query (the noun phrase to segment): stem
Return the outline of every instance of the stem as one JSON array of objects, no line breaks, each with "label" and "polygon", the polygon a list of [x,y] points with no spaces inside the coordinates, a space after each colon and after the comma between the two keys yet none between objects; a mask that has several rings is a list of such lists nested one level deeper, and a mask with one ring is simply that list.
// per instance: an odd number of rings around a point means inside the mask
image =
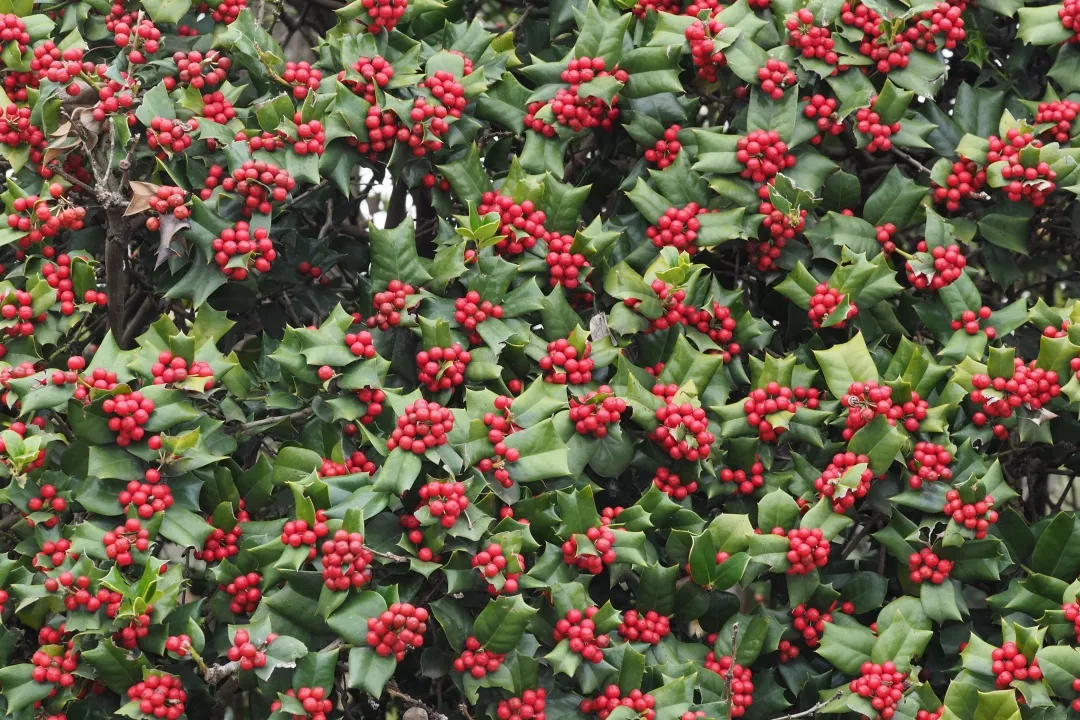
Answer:
[{"label": "stem", "polygon": [[406,218],[406,200],[409,194],[408,189],[404,182],[399,181],[394,185],[388,205],[386,219],[384,227],[388,229],[397,227]]},{"label": "stem", "polygon": [[131,228],[123,216],[123,208],[111,207],[106,211],[107,222],[105,267],[106,271],[106,289],[108,300],[108,322],[110,330],[122,349],[126,347],[122,341],[124,337],[124,317],[125,297],[127,289],[127,279],[125,273],[125,256]]},{"label": "stem", "polygon": [[307,407],[287,415],[269,417],[249,422],[244,424],[239,427],[239,432],[246,432],[274,425],[280,422],[305,418],[312,414],[312,409]]},{"label": "stem", "polygon": [[840,699],[843,695],[843,690],[837,690],[830,698],[823,700],[806,710],[796,713],[785,715],[774,720],[794,720],[805,717],[814,715],[825,706],[836,700]]},{"label": "stem", "polygon": [[403,701],[413,707],[416,707],[424,710],[436,720],[448,720],[448,717],[434,708],[415,698],[399,690],[396,683],[389,683],[386,688],[386,692],[391,696]]},{"label": "stem", "polygon": [[389,560],[395,562],[410,562],[410,558],[392,553],[388,553],[375,550],[369,547],[365,547],[365,549],[372,553],[373,556]]}]

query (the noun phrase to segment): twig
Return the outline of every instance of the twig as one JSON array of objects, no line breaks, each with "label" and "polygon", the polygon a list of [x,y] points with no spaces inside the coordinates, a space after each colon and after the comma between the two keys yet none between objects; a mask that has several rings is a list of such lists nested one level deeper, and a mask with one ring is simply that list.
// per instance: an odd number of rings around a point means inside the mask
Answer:
[{"label": "twig", "polygon": [[98,193],[96,189],[63,170],[59,163],[54,162],[49,166],[49,170],[60,175],[74,185],[89,193],[92,196],[96,198]]},{"label": "twig", "polygon": [[1059,512],[1066,498],[1070,495],[1077,476],[1072,474],[1063,492],[1051,510],[1051,514],[1055,514]]},{"label": "twig", "polygon": [[307,407],[287,415],[269,417],[249,422],[242,425],[237,429],[241,432],[248,432],[265,427],[271,426],[283,421],[296,420],[305,418],[312,414],[312,408]]},{"label": "twig", "polygon": [[121,192],[128,186],[130,173],[132,166],[132,161],[142,135],[136,134],[130,138],[130,143],[126,157],[117,165],[122,172],[120,187]]},{"label": "twig", "polygon": [[424,710],[437,720],[450,720],[447,716],[434,708],[415,698],[399,690],[396,683],[392,683],[387,686],[386,690],[389,695],[405,702],[414,707],[420,708]]},{"label": "twig", "polygon": [[146,317],[156,309],[156,302],[151,298],[146,298],[143,304],[128,324],[124,331],[123,337],[119,341],[120,347],[128,347],[134,336],[141,326]]},{"label": "twig", "polygon": [[506,33],[514,33],[521,24],[522,24],[532,11],[533,7],[531,6],[526,7],[522,13],[516,21],[507,29]]},{"label": "twig", "polygon": [[731,644],[731,664],[729,667],[725,681],[730,699],[735,664],[735,659],[737,656],[737,642],[739,631],[739,623],[735,622],[732,627]]},{"label": "twig", "polygon": [[843,695],[843,690],[837,690],[830,698],[820,701],[809,709],[795,713],[784,715],[774,720],[796,720],[799,718],[815,715],[821,709],[832,702],[841,698]]},{"label": "twig", "polygon": [[894,146],[892,150],[896,155],[903,159],[914,167],[929,175],[931,174],[931,170],[924,165],[919,161],[904,151]]},{"label": "twig", "polygon": [[333,225],[334,199],[330,198],[327,202],[326,211],[326,220],[320,229],[317,237],[320,241],[326,237]]},{"label": "twig", "polygon": [[459,711],[463,716],[467,720],[474,720],[469,712],[468,706],[463,702],[459,704]]},{"label": "twig", "polygon": [[373,554],[373,556],[378,557],[396,562],[410,562],[410,558],[392,553],[388,553],[375,550],[369,547],[364,548]]}]

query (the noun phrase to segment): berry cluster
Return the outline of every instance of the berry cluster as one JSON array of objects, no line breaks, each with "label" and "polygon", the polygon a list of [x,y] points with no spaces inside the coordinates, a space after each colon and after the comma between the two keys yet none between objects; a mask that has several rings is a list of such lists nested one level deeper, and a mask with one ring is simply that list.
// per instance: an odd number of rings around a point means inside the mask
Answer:
[{"label": "berry cluster", "polygon": [[769,382],[766,387],[753,390],[743,404],[743,409],[747,417],[747,422],[758,431],[761,442],[776,442],[779,436],[787,430],[785,426],[773,427],[766,417],[778,412],[794,412],[801,407],[817,409],[820,397],[820,391],[814,388],[797,387],[793,388],[781,387],[777,382]]},{"label": "berry cluster", "polygon": [[385,391],[366,387],[357,391],[357,398],[366,405],[364,415],[360,417],[359,422],[365,425],[370,425],[381,414],[386,397]]},{"label": "berry cluster", "polygon": [[686,252],[691,255],[695,254],[699,249],[695,244],[700,226],[697,216],[707,213],[708,209],[692,202],[681,208],[669,208],[657,221],[656,225],[647,227],[646,234],[656,248],[674,247],[681,252]]},{"label": "berry cluster", "polygon": [[662,136],[653,147],[646,150],[644,154],[646,162],[655,165],[661,170],[669,166],[674,162],[682,147],[677,136],[681,129],[679,125],[675,124],[666,128]]},{"label": "berry cluster", "polygon": [[835,98],[827,98],[819,93],[807,98],[807,104],[803,110],[805,117],[815,122],[819,134],[811,138],[810,142],[816,145],[821,143],[826,135],[836,136],[842,133],[844,129],[844,123],[837,113],[839,105]]},{"label": "berry cluster", "polygon": [[133,562],[131,551],[146,552],[149,547],[150,536],[149,531],[141,526],[141,522],[135,518],[128,518],[124,525],[118,526],[114,530],[104,533],[102,541],[105,547],[106,556],[110,559],[115,560],[118,566],[123,567],[130,566]]},{"label": "berry cluster", "polygon": [[[969,335],[975,335],[984,329],[980,327],[980,321],[984,321],[989,319],[992,313],[991,309],[987,306],[982,306],[977,311],[967,310],[963,311],[960,320],[955,320],[951,321],[951,327],[954,331],[958,331],[962,329]],[[987,325],[984,331],[989,339],[994,339],[996,335],[996,330],[991,326]]]},{"label": "berry cluster", "polygon": [[236,117],[236,111],[234,106],[221,91],[215,91],[211,93],[203,95],[203,106],[202,113],[204,117],[219,124],[225,124]]},{"label": "berry cluster", "polygon": [[239,545],[242,529],[239,524],[235,524],[232,530],[226,531],[222,528],[212,526],[212,531],[207,537],[201,550],[194,553],[195,557],[209,563],[236,556],[239,551]]},{"label": "berry cluster", "polygon": [[946,495],[946,501],[942,512],[950,517],[957,523],[963,525],[966,529],[974,531],[976,540],[985,538],[988,533],[989,526],[997,522],[998,514],[993,508],[994,500],[992,496],[988,495],[981,500],[973,503],[964,503],[956,489],[950,489]]},{"label": "berry cluster", "polygon": [[758,69],[757,76],[763,91],[775,101],[782,99],[785,87],[794,85],[797,81],[794,71],[790,70],[786,62],[775,59],[769,59],[764,67]]},{"label": "berry cluster", "polygon": [[190,133],[198,129],[198,121],[193,119],[187,124],[166,118],[154,117],[147,131],[147,143],[151,149],[161,150],[165,153],[178,153],[182,152],[191,146],[192,140]]},{"label": "berry cluster", "polygon": [[866,496],[869,490],[874,477],[872,470],[868,467],[862,472],[857,486],[853,488],[843,487],[838,483],[848,470],[858,465],[869,463],[867,455],[857,455],[851,452],[834,454],[832,461],[814,482],[814,487],[821,497],[830,499],[835,512],[843,512],[854,505],[855,501]]},{"label": "berry cluster", "polygon": [[614,549],[615,536],[613,532],[605,527],[597,528],[588,528],[585,534],[587,539],[592,543],[597,554],[578,554],[578,546],[576,540],[572,537],[563,543],[562,547],[564,564],[575,566],[580,570],[596,575],[600,574],[606,565],[614,563],[616,559],[616,553]]},{"label": "berry cluster", "polygon": [[711,310],[705,309],[692,311],[686,318],[686,323],[709,337],[714,343],[720,347],[719,351],[725,364],[730,363],[733,356],[737,356],[741,351],[741,347],[738,343],[733,341],[737,323],[736,319],[732,316],[731,309],[714,301]]},{"label": "berry cluster", "polygon": [[808,607],[804,604],[800,604],[792,609],[792,627],[801,634],[806,645],[811,648],[817,647],[825,630],[825,624],[832,622],[831,608],[827,611],[822,611],[816,608]]},{"label": "berry cluster", "polygon": [[165,649],[181,657],[187,656],[192,649],[190,636],[184,634],[168,636],[165,642]]},{"label": "berry cluster", "polygon": [[442,482],[432,481],[421,487],[418,493],[422,501],[420,507],[427,506],[432,516],[438,519],[443,528],[449,529],[454,525],[461,514],[470,505],[464,484],[459,482]]},{"label": "berry cluster", "polygon": [[724,53],[716,48],[716,43],[715,39],[725,28],[724,24],[714,17],[710,17],[707,21],[696,20],[683,32],[689,44],[693,63],[697,71],[697,77],[707,83],[714,84],[719,81],[719,71],[727,66],[727,59]]},{"label": "berry cluster", "polygon": [[393,654],[400,663],[410,648],[418,648],[423,646],[429,613],[425,608],[419,608],[407,603],[393,603],[388,609],[375,618],[368,619],[367,624],[368,628],[367,643],[381,656],[385,657]]},{"label": "berry cluster", "polygon": [[[73,673],[78,667],[80,658],[78,652],[69,648],[64,651],[63,655],[54,656],[40,650],[35,652],[32,657],[32,663],[34,667],[32,671],[32,679],[38,684],[52,684],[62,688],[69,688],[74,684],[75,680]],[[55,694],[55,687],[51,694]]]},{"label": "berry cluster", "polygon": [[371,579],[372,571],[369,566],[373,559],[373,553],[364,547],[362,534],[355,532],[350,533],[343,529],[338,529],[331,538],[324,541],[322,545],[322,576],[327,588],[333,591],[343,591],[361,587]]},{"label": "berry cluster", "polygon": [[678,403],[671,401],[654,411],[658,426],[648,434],[649,439],[660,446],[674,460],[684,460],[692,462],[709,457],[715,436],[708,431],[708,421],[704,408],[694,408],[690,403]]},{"label": "berry cluster", "polygon": [[415,293],[414,287],[395,279],[389,282],[386,290],[375,293],[372,300],[374,314],[365,321],[366,325],[370,328],[378,328],[385,331],[400,324],[402,311],[406,309],[408,296]]},{"label": "berry cluster", "polygon": [[296,62],[288,61],[285,66],[282,77],[286,84],[291,85],[294,98],[304,100],[310,92],[318,89],[322,79],[322,71],[312,68],[307,61]]},{"label": "berry cluster", "polygon": [[389,61],[378,54],[373,57],[361,57],[352,65],[352,69],[363,78],[363,82],[347,79],[345,70],[339,72],[338,79],[349,88],[354,94],[362,96],[371,105],[376,104],[376,88],[385,88],[394,74],[394,70]]},{"label": "berry cluster", "polygon": [[173,494],[167,485],[159,485],[161,478],[161,473],[152,467],[145,472],[146,483],[141,483],[137,480],[132,480],[120,493],[117,498],[125,512],[132,509],[132,504],[137,515],[146,520],[155,513],[163,513],[173,506]]},{"label": "berry cluster", "polygon": [[1033,167],[1027,167],[1021,159],[1020,150],[1027,146],[1040,147],[1041,143],[1030,133],[1022,133],[1015,128],[1007,131],[1005,139],[994,136],[990,136],[986,162],[990,164],[1003,160],[1007,165],[1001,169],[1003,178],[1010,181],[1006,188],[1008,198],[1015,202],[1025,198],[1036,207],[1045,204],[1047,196],[1055,189],[1056,173],[1044,162],[1039,162]]},{"label": "berry cluster", "polygon": [[241,670],[247,671],[264,667],[267,659],[264,650],[277,636],[272,633],[268,635],[261,648],[251,641],[250,634],[246,630],[240,629],[234,634],[232,646],[227,649],[226,654],[229,661],[238,663]]},{"label": "berry cluster", "polygon": [[858,133],[870,136],[865,148],[866,152],[872,153],[880,151],[886,152],[890,150],[892,146],[891,136],[899,132],[901,128],[900,121],[889,124],[882,123],[879,113],[873,110],[877,99],[877,95],[871,98],[869,107],[860,108],[856,111],[854,128]]},{"label": "berry cluster", "polygon": [[584,254],[572,252],[574,241],[573,236],[557,233],[544,233],[548,248],[545,260],[549,268],[549,286],[563,285],[567,290],[575,290],[581,285],[582,279],[592,269]]},{"label": "berry cluster", "polygon": [[[389,150],[396,140],[400,139],[404,142],[408,142],[411,138],[410,130],[400,127],[400,123],[397,115],[389,110],[384,110],[375,104],[369,108],[365,122],[365,126],[368,132],[368,138],[365,142],[352,138],[346,138],[348,142],[353,145],[372,162],[377,162],[379,155]],[[399,130],[402,135],[399,139]]]},{"label": "berry cluster", "polygon": [[309,545],[308,559],[314,559],[317,553],[315,546],[319,539],[325,537],[329,532],[326,522],[325,513],[321,510],[316,510],[316,522],[311,526],[306,520],[300,519],[287,521],[284,526],[281,538],[282,543],[293,548],[298,548],[302,545]]},{"label": "berry cluster", "polygon": [[953,162],[944,187],[933,185],[933,198],[935,203],[944,204],[947,210],[952,211],[958,210],[962,199],[972,197],[981,192],[986,180],[986,171],[972,160],[961,157],[958,161]]},{"label": "berry cluster", "polygon": [[452,411],[420,398],[406,406],[403,414],[397,418],[396,426],[387,442],[387,448],[391,451],[400,446],[405,450],[419,455],[434,447],[446,444],[448,440],[447,435],[453,428],[454,418]]},{"label": "berry cluster", "polygon": [[165,674],[152,674],[129,688],[127,694],[129,699],[139,703],[139,711],[145,716],[174,720],[184,714],[187,696],[178,677]]},{"label": "berry cluster", "polygon": [[842,397],[842,406],[848,409],[845,428],[842,434],[845,441],[850,440],[855,433],[879,415],[884,415],[892,426],[901,421],[903,428],[910,433],[917,432],[920,424],[927,416],[929,408],[928,401],[922,400],[917,392],[912,391],[908,400],[902,403],[895,402],[892,398],[893,388],[871,380],[866,382],[854,382],[848,389],[848,393]]},{"label": "berry cluster", "polygon": [[718,476],[722,483],[731,485],[734,494],[751,495],[764,484],[763,474],[764,466],[760,461],[756,461],[749,470],[724,468],[719,471]]},{"label": "berry cluster", "polygon": [[1057,12],[1060,21],[1063,27],[1074,34],[1065,42],[1072,44],[1080,43],[1080,23],[1077,19],[1080,15],[1080,0],[1066,0]]},{"label": "berry cluster", "polygon": [[631,709],[636,715],[644,720],[654,720],[656,714],[655,709],[655,698],[650,694],[643,694],[640,689],[633,689],[628,696],[622,696],[618,685],[613,684],[606,687],[603,694],[591,699],[582,699],[579,704],[579,710],[583,713],[594,713],[599,720],[604,720],[619,707],[626,707]]},{"label": "berry cluster", "polygon": [[[250,269],[263,273],[269,272],[272,263],[278,255],[266,228],[257,228],[252,232],[247,222],[239,221],[233,227],[222,230],[221,235],[212,241],[212,248],[214,252],[214,259],[223,273],[231,280],[242,281],[246,279]],[[237,265],[234,258],[238,258],[242,263]]]},{"label": "berry cluster", "polygon": [[1068,143],[1072,135],[1072,126],[1080,109],[1080,103],[1070,100],[1056,100],[1039,103],[1034,121],[1037,124],[1053,123],[1053,126],[1046,131],[1052,133],[1053,140],[1063,145]]},{"label": "berry cluster", "polygon": [[[589,82],[596,78],[611,75],[619,82],[626,83],[629,74],[622,70],[607,72],[604,58],[579,57],[568,61],[567,69],[560,74],[563,81],[570,84],[569,88],[560,88],[549,104],[557,123],[577,132],[598,128],[609,133],[620,116],[620,111],[616,106],[619,96],[613,96],[610,105],[599,97],[581,97],[578,92],[580,84]],[[529,104],[526,124],[534,129],[549,135],[554,134],[554,128],[549,132],[535,115],[546,105],[542,101]]]},{"label": "berry cluster", "polygon": [[603,661],[603,649],[609,646],[610,638],[607,634],[596,635],[596,626],[592,619],[600,609],[596,606],[590,606],[583,612],[575,608],[568,611],[565,617],[558,620],[553,631],[553,638],[556,643],[568,638],[569,649],[573,652],[582,656],[584,660],[595,664]]},{"label": "berry cluster", "polygon": [[455,299],[455,311],[454,315],[455,321],[466,329],[470,334],[469,339],[472,344],[480,344],[483,340],[476,332],[476,327],[490,317],[500,319],[503,315],[503,309],[501,305],[496,305],[486,300],[481,300],[480,294],[476,291],[469,291],[464,297]]},{"label": "berry cluster", "polygon": [[629,642],[643,642],[654,646],[670,633],[669,618],[651,610],[641,615],[635,608],[624,613],[623,618],[617,629],[618,634]]},{"label": "berry cluster", "polygon": [[178,77],[165,77],[164,83],[167,90],[172,91],[179,85],[186,85],[198,90],[217,85],[225,81],[226,75],[231,66],[231,60],[215,50],[211,50],[204,54],[196,50],[186,52],[180,51],[174,53],[173,58],[178,70]]},{"label": "berry cluster", "polygon": [[[768,233],[768,238],[764,241],[748,240],[747,247],[751,262],[762,272],[770,270],[788,242],[804,229],[807,210],[799,207],[798,213],[785,214],[766,200],[759,204],[758,213],[763,215],[762,226]],[[762,190],[766,189],[763,185]]]},{"label": "berry cluster", "polygon": [[1063,604],[1062,609],[1066,621],[1074,624],[1074,634],[1080,642],[1080,603],[1074,602]]},{"label": "berry cluster", "polygon": [[730,704],[729,713],[731,717],[742,717],[753,702],[752,694],[754,689],[751,670],[742,666],[735,662],[733,657],[728,655],[717,658],[714,651],[710,650],[706,655],[704,664],[706,668],[726,679],[730,676]]},{"label": "berry cluster", "polygon": [[235,614],[250,614],[254,613],[262,596],[259,587],[262,581],[262,576],[254,571],[237,576],[234,580],[226,584],[218,585],[220,589],[230,596],[229,611]]},{"label": "berry cluster", "polygon": [[544,223],[546,219],[545,213],[537,209],[532,201],[524,200],[519,204],[514,202],[512,197],[490,191],[484,193],[477,211],[480,216],[496,212],[499,216],[499,227],[498,232],[501,237],[494,247],[496,251],[505,256],[514,256],[534,247],[537,241],[545,236]]},{"label": "berry cluster", "polygon": [[739,163],[745,166],[740,172],[740,176],[755,183],[766,183],[771,180],[779,173],[786,169],[794,166],[796,159],[788,150],[786,143],[781,140],[778,132],[774,130],[754,130],[738,140],[736,146],[736,157]]},{"label": "berry cluster", "polygon": [[[81,206],[51,207],[46,200],[34,195],[14,199],[11,208],[15,211],[7,216],[8,227],[28,234],[17,242],[19,247],[25,250],[32,245],[53,237],[62,229],[79,230],[83,228],[87,209]],[[0,120],[0,142],[3,135],[3,120]],[[50,256],[49,252],[45,252],[46,257]]]},{"label": "berry cluster", "polygon": [[894,662],[879,664],[864,662],[860,669],[860,676],[850,682],[849,687],[851,692],[870,700],[872,706],[878,713],[873,720],[892,720],[904,693],[904,683],[908,674],[897,671]]},{"label": "berry cluster", "polygon": [[821,60],[829,65],[838,65],[838,55],[834,50],[835,42],[831,37],[831,30],[826,26],[814,26],[815,16],[810,10],[803,8],[787,18],[785,25],[789,33],[787,44],[800,52],[804,58]]},{"label": "berry cluster", "polygon": [[[941,47],[952,49],[966,37],[962,13],[964,8],[949,2],[939,2],[932,8],[922,12],[917,23],[913,26],[906,29],[904,37],[910,40],[916,48],[933,54]],[[939,35],[943,37],[939,44]]]},{"label": "berry cluster", "polygon": [[830,552],[830,542],[823,537],[822,531],[818,528],[809,529],[805,528],[796,528],[787,532],[787,537],[789,541],[789,549],[786,556],[790,564],[786,574],[793,575],[805,575],[827,564]]},{"label": "berry cluster", "polygon": [[[519,554],[514,557],[520,572],[506,572],[508,561],[503,552],[502,546],[496,543],[491,543],[471,559],[472,566],[479,569],[484,577],[489,582],[488,589],[490,594],[495,595],[516,593],[519,588],[519,579],[524,567],[524,557]],[[494,578],[503,572],[505,577],[501,590],[491,583],[490,580]]]},{"label": "berry cluster", "polygon": [[303,121],[301,112],[296,112],[293,119],[296,126],[297,139],[288,138],[292,145],[292,151],[298,155],[303,156],[308,154],[320,156],[324,153],[326,137],[322,123],[315,119]]},{"label": "berry cluster", "polygon": [[582,399],[570,397],[570,420],[574,422],[576,433],[583,435],[590,435],[595,438],[604,438],[608,433],[610,426],[617,425],[620,421],[621,415],[626,409],[626,401],[613,395],[613,391],[608,385],[602,385],[596,390],[592,390]]},{"label": "berry cluster", "polygon": [[1028,680],[1035,682],[1041,680],[1042,674],[1037,658],[1033,658],[1029,661],[1027,657],[1019,651],[1015,643],[1006,641],[1001,648],[995,648],[991,654],[992,666],[991,670],[996,675],[995,684],[999,689],[1004,689],[1009,687],[1013,680],[1023,681]]},{"label": "berry cluster", "polygon": [[[289,688],[284,694],[290,697],[296,697],[300,702],[306,715],[292,715],[294,720],[326,720],[327,714],[333,710],[335,703],[326,697],[326,691],[322,686],[310,687],[305,686],[295,690]],[[274,712],[280,709],[281,705],[280,701],[275,700],[271,705],[271,711]]]},{"label": "berry cluster", "polygon": [[[174,357],[170,351],[163,351],[159,354],[158,361],[151,366],[151,371],[153,378],[153,384],[158,385],[176,382],[181,383],[192,377],[198,377],[213,378],[213,371],[206,361],[193,361],[189,364],[183,357]],[[209,390],[212,386],[212,380],[209,380],[205,389]]]},{"label": "berry cluster", "polygon": [[[835,289],[823,283],[816,286],[814,295],[810,299],[810,307],[807,314],[814,329],[820,329],[825,321],[836,309],[844,304],[846,296]],[[835,323],[830,327],[841,328],[845,327],[847,321],[855,316],[859,309],[853,304],[848,302],[848,308],[843,319]]]},{"label": "berry cluster", "polygon": [[[40,487],[38,496],[32,497],[27,501],[28,508],[32,513],[47,512],[61,513],[67,510],[67,500],[63,497],[58,495],[55,486],[46,483]],[[58,523],[58,516],[54,515],[42,523],[43,527],[52,528]],[[33,526],[33,522],[28,523]]]},{"label": "berry cluster", "polygon": [[454,659],[453,664],[454,670],[460,673],[469,672],[475,679],[480,679],[488,673],[495,673],[505,660],[505,654],[499,654],[483,649],[480,642],[473,636],[469,636],[466,640],[466,648],[459,657]]},{"label": "berry cluster", "polygon": [[225,192],[235,192],[243,198],[242,212],[249,218],[256,211],[262,214],[269,214],[272,210],[272,202],[282,203],[295,187],[296,182],[287,171],[273,164],[258,160],[245,162],[230,175],[225,175],[224,169],[216,165],[210,168],[205,187],[199,194],[204,201],[210,198],[213,188],[219,185]]},{"label": "berry cluster", "polygon": [[653,484],[675,500],[683,500],[698,489],[698,484],[696,480],[690,480],[684,484],[681,478],[664,467],[661,467],[657,469],[653,479]]},{"label": "berry cluster", "polygon": [[906,68],[910,61],[910,56],[914,48],[912,43],[898,35],[894,36],[887,31],[889,23],[883,20],[878,13],[856,0],[842,3],[840,18],[841,23],[857,28],[864,33],[859,45],[859,52],[874,61],[876,69],[883,74],[895,68]]},{"label": "berry cluster", "polygon": [[910,554],[908,561],[911,581],[915,584],[926,582],[937,585],[943,584],[948,577],[953,565],[951,561],[940,558],[929,548],[922,548],[919,552]]},{"label": "berry cluster", "polygon": [[146,63],[146,57],[144,53],[149,54],[156,54],[160,47],[161,32],[156,27],[150,19],[143,19],[134,28],[127,22],[121,21],[116,23],[110,30],[114,35],[114,41],[117,47],[124,48],[129,48],[128,60],[132,65]]},{"label": "berry cluster", "polygon": [[912,457],[907,464],[911,474],[909,478],[909,484],[912,489],[920,489],[924,482],[933,482],[939,480],[952,480],[952,471],[950,467],[953,457],[943,446],[921,440],[915,446]]},{"label": "berry cluster", "polygon": [[101,410],[107,415],[111,415],[108,420],[108,426],[111,431],[117,434],[116,443],[122,447],[143,439],[145,432],[143,427],[148,421],[155,406],[153,401],[144,397],[140,392],[136,391],[129,394],[120,393],[104,400]]},{"label": "berry cluster", "polygon": [[[149,207],[156,215],[149,217],[145,224],[147,229],[153,232],[160,229],[161,221],[160,216],[171,214],[178,220],[186,220],[192,212],[186,204],[186,193],[182,188],[171,186],[159,186],[153,195],[148,198]],[[191,138],[186,138],[189,142]]]},{"label": "berry cluster", "polygon": [[[990,417],[1007,418],[1012,416],[1014,409],[1023,406],[1031,410],[1038,410],[1061,393],[1058,372],[1035,367],[1035,360],[1026,365],[1017,357],[1014,361],[1014,371],[1011,378],[981,374],[973,375],[971,380],[973,387],[971,398],[973,402],[982,406],[981,412],[975,412],[971,418],[976,426],[982,427]],[[1002,437],[1007,436],[1007,431],[999,424],[994,430],[996,436]]]},{"label": "berry cluster", "polygon": [[[923,290],[928,289],[935,291],[949,285],[962,275],[967,264],[967,259],[962,253],[960,247],[954,244],[947,247],[938,245],[929,252],[932,262],[932,270],[929,276],[925,270],[913,267],[910,260],[905,265],[909,282],[917,289]],[[927,250],[926,240],[921,240],[917,246],[918,252],[926,254]]]},{"label": "berry cluster", "polygon": [[375,34],[379,33],[384,27],[387,32],[393,30],[406,9],[408,4],[407,0],[363,0],[362,4],[368,16],[368,31]]},{"label": "berry cluster", "polygon": [[416,358],[418,382],[426,387],[429,392],[437,392],[451,389],[463,383],[466,366],[470,361],[471,357],[469,352],[462,349],[456,342],[451,348],[433,347],[428,350],[417,353]]},{"label": "berry cluster", "polygon": [[[31,561],[32,567],[43,570],[53,569],[64,563],[69,556],[68,552],[71,548],[71,541],[65,538],[61,538],[55,541],[48,540],[42,543],[40,551]],[[78,555],[73,552],[70,557],[77,559]],[[52,568],[46,567],[47,562]]]},{"label": "berry cluster", "polygon": [[546,382],[556,384],[570,384],[574,385],[585,384],[591,381],[594,362],[590,356],[592,347],[591,343],[586,342],[581,352],[566,339],[561,339],[548,343],[547,354],[539,360],[540,369],[545,372],[544,378]]},{"label": "berry cluster", "polygon": [[496,713],[497,720],[546,720],[546,691],[543,687],[536,690],[525,690],[520,697],[515,696],[505,700],[500,700],[497,706]]}]

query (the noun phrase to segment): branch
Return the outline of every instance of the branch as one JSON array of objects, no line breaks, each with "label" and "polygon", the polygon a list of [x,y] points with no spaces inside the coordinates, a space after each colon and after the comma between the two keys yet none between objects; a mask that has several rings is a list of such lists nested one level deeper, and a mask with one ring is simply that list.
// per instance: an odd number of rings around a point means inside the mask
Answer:
[{"label": "branch", "polygon": [[810,708],[806,710],[782,716],[774,720],[794,720],[805,717],[814,715],[825,706],[836,700],[840,699],[843,695],[842,689],[838,689],[830,698],[821,701]]},{"label": "branch", "polygon": [[434,708],[417,699],[412,697],[398,689],[396,683],[392,683],[386,686],[386,692],[391,696],[403,701],[413,707],[416,707],[424,710],[436,720],[450,720],[447,716]]},{"label": "branch", "polygon": [[907,153],[894,146],[893,146],[892,151],[898,156],[903,159],[917,169],[929,175],[931,174],[931,170],[924,165],[919,161]]},{"label": "branch", "polygon": [[410,562],[410,558],[396,554],[383,552],[375,550],[369,547],[365,547],[365,549],[372,553],[373,556],[401,563]]},{"label": "branch", "polygon": [[271,426],[284,421],[303,419],[311,415],[313,411],[311,407],[306,407],[287,415],[273,416],[249,422],[242,425],[237,429],[241,432],[246,432]]}]

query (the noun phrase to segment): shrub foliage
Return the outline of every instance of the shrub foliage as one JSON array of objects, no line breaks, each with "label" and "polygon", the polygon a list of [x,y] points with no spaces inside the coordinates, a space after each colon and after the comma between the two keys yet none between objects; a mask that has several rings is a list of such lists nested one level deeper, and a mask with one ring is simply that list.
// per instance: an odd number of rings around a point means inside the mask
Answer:
[{"label": "shrub foliage", "polygon": [[1002,0],[736,0],[562,0],[524,5],[430,0],[207,0],[0,0],[1,152],[6,168],[0,319],[3,387],[0,709],[18,719],[134,717],[368,718],[396,716],[682,720],[854,714],[877,720],[1052,720],[1080,708],[1080,519],[1069,510],[1080,405],[1080,314],[1075,236],[1080,150],[1073,147],[1080,69],[1076,5]]}]

